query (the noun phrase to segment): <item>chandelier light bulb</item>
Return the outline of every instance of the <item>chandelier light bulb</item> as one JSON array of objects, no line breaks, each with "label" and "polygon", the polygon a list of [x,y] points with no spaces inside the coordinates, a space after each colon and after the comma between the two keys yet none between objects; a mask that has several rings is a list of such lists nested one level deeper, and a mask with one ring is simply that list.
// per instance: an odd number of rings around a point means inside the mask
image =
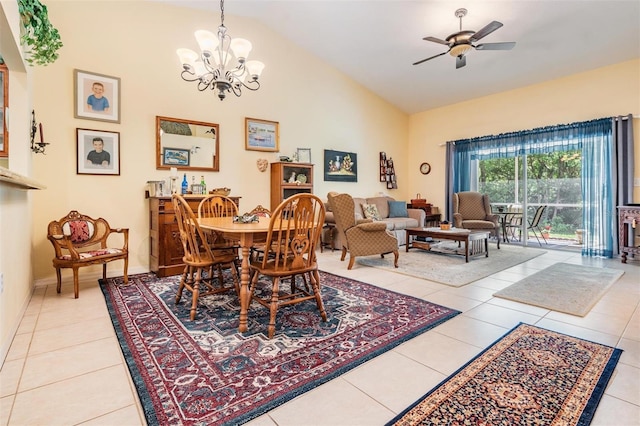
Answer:
[{"label": "chandelier light bulb", "polygon": [[203,54],[208,57],[212,54],[218,45],[219,41],[216,35],[209,31],[205,30],[199,30],[194,33],[196,39]]},{"label": "chandelier light bulb", "polygon": [[253,60],[245,62],[245,66],[249,75],[253,80],[257,80],[262,72],[265,66],[262,62],[254,60]]}]

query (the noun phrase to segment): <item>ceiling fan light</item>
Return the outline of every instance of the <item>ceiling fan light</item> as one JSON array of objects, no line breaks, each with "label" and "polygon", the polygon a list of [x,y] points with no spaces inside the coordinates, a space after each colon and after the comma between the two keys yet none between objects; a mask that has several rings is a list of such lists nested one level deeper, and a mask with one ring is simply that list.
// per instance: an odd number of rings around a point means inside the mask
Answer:
[{"label": "ceiling fan light", "polygon": [[467,44],[458,44],[460,45],[453,46],[450,50],[450,52],[449,52],[451,56],[455,57],[466,54],[471,48],[471,45]]}]

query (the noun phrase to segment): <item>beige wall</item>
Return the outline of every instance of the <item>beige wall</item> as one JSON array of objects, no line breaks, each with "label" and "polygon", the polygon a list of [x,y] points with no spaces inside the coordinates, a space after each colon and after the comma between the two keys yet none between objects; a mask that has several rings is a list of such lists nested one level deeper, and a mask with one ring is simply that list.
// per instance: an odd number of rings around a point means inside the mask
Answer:
[{"label": "beige wall", "polygon": [[[230,186],[233,195],[242,197],[240,211],[247,211],[258,204],[269,206],[269,172],[260,173],[255,165],[258,157],[274,161],[280,155],[292,155],[298,147],[311,148],[315,171],[315,193],[323,197],[331,190],[354,192],[358,195],[371,195],[387,188],[379,182],[378,152],[385,149],[394,158],[401,183],[407,182],[405,142],[408,136],[408,116],[296,46],[252,21],[227,15],[224,21],[232,37],[247,37],[255,47],[249,58],[262,60],[266,65],[262,78],[262,88],[256,92],[245,91],[239,99],[231,95],[221,103],[211,92],[198,92],[194,84],[185,82],[179,76],[180,67],[174,50],[180,47],[198,48],[193,32],[202,28],[216,31],[220,15],[150,2],[63,1],[49,3],[49,16],[60,32],[64,45],[56,62],[35,71],[35,107],[38,120],[43,122],[45,138],[51,142],[46,155],[34,157],[34,178],[47,182],[49,188],[34,195],[34,274],[37,283],[53,282],[54,276],[51,260],[52,250],[46,238],[46,226],[49,221],[63,216],[72,209],[107,218],[112,225],[130,228],[131,272],[148,271],[148,202],[143,198],[147,180],[168,178],[170,172],[155,170],[155,116],[159,115],[220,124],[220,172],[204,173],[208,188]],[[120,124],[74,118],[73,85],[74,68],[121,78],[122,119]],[[76,128],[120,132],[121,176],[76,175]],[[261,118],[280,122],[280,153],[265,153],[244,150],[244,117]],[[323,149],[343,150],[358,153],[359,184],[323,182]],[[121,274],[121,261],[108,266],[111,275]],[[68,280],[71,272],[63,273]]]},{"label": "beige wall", "polygon": [[[529,129],[557,124],[562,124],[630,113],[637,117],[640,113],[640,60],[634,60],[550,81],[415,114],[410,117],[410,131],[408,149],[410,156],[408,160],[410,193],[420,193],[435,205],[444,207],[445,193],[445,148],[442,144],[452,140]],[[640,177],[640,120],[634,119],[636,177]],[[419,174],[419,164],[425,160],[432,165],[432,173],[426,176]],[[635,187],[635,200],[640,203],[640,189]]]}]

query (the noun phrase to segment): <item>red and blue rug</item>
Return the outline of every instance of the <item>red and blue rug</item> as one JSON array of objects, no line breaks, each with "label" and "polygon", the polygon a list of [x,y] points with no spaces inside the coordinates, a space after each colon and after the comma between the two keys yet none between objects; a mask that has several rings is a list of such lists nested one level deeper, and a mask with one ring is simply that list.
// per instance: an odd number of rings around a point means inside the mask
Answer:
[{"label": "red and blue rug", "polygon": [[328,316],[328,322],[322,322],[314,301],[281,308],[276,319],[276,335],[270,341],[266,336],[269,311],[254,302],[249,309],[248,332],[238,333],[239,307],[237,297],[232,293],[201,297],[195,322],[189,320],[190,297],[185,297],[177,306],[174,301],[180,276],[160,278],[151,273],[130,276],[128,285],[120,277],[100,281],[113,324],[143,407],[148,424],[195,425],[216,424],[227,425],[244,423],[313,388],[334,378],[455,316],[460,312],[419,299],[386,290],[364,283],[321,272],[322,296]]},{"label": "red and blue rug", "polygon": [[589,425],[600,400],[621,354],[621,350],[525,324],[520,324],[392,420],[388,425],[408,426],[427,425]]}]

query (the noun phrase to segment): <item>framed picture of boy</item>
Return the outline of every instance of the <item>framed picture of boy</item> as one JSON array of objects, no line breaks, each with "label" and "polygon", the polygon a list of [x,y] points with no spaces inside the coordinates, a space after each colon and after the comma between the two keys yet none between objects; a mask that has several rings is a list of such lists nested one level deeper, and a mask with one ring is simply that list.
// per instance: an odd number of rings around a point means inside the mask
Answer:
[{"label": "framed picture of boy", "polygon": [[74,117],[77,118],[120,123],[120,78],[79,70],[74,70]]},{"label": "framed picture of boy", "polygon": [[102,175],[120,175],[119,132],[114,132],[77,128],[77,174]]}]

